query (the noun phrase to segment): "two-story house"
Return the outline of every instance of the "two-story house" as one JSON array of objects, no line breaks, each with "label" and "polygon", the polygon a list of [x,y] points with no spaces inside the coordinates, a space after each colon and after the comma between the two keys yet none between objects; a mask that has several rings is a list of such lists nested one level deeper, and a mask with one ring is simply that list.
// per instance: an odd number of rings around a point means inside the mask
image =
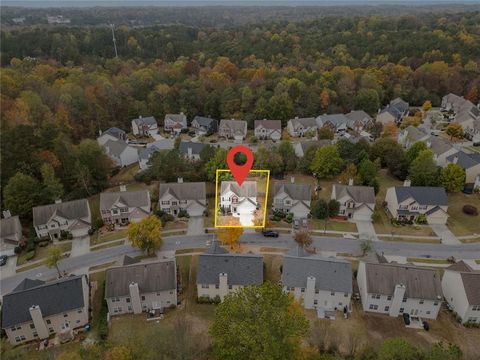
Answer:
[{"label": "two-story house", "polygon": [[129,224],[129,222],[137,222],[150,215],[151,209],[150,194],[148,190],[127,191],[126,187],[122,185],[119,192],[104,192],[100,194],[100,211],[102,219],[105,224],[111,224],[119,226],[125,226]]},{"label": "two-story house", "polygon": [[458,112],[460,108],[464,103],[466,100],[463,96],[459,96],[455,94],[451,93],[448,94],[442,97],[441,108],[442,109],[448,111]]},{"label": "two-story house", "polygon": [[448,218],[447,209],[448,211],[448,197],[443,187],[434,187],[410,186],[410,181],[406,180],[403,187],[391,187],[387,189],[385,200],[388,211],[392,217],[398,220],[407,220],[416,221],[421,214],[425,215],[426,219],[429,224],[445,224]]},{"label": "two-story house", "polygon": [[245,226],[253,225],[254,213],[257,208],[257,181],[244,181],[240,187],[236,181],[222,181],[218,202],[220,210],[235,217],[239,218],[241,224]]},{"label": "two-story house", "polygon": [[357,279],[363,310],[367,312],[372,312],[386,314],[393,317],[396,317],[406,313],[411,316],[432,319],[436,319],[442,303],[443,296],[440,277],[436,270],[413,266],[396,264],[374,263],[369,263],[361,261],[358,268],[357,275]]},{"label": "two-story house", "polygon": [[219,136],[228,139],[233,139],[237,142],[240,142],[246,138],[247,134],[247,123],[246,121],[231,119],[232,120],[225,119],[221,119],[219,127]]},{"label": "two-story house", "polygon": [[209,117],[195,116],[193,120],[192,121],[191,126],[194,130],[196,134],[196,135],[200,136],[201,135],[205,135],[207,136],[216,133],[218,130],[218,121]]},{"label": "two-story house", "polygon": [[348,125],[350,121],[344,114],[325,114],[317,117],[316,119],[317,127],[319,128],[326,127],[330,129],[333,133],[340,134],[345,134],[348,129]]},{"label": "two-story house", "polygon": [[131,313],[138,314],[149,311],[156,310],[162,311],[166,308],[177,306],[177,271],[175,258],[165,260],[146,263],[138,263],[125,266],[110,268],[106,270],[105,291],[105,297],[110,315],[115,315]]},{"label": "two-story house", "polygon": [[280,211],[293,214],[294,218],[306,218],[310,212],[311,204],[311,185],[307,184],[298,184],[294,183],[294,178],[292,178],[290,183],[276,183],[274,189],[274,196],[272,208],[275,211]]},{"label": "two-story house", "polygon": [[178,149],[179,153],[187,159],[190,160],[200,160],[200,156],[202,151],[208,146],[210,146],[211,145],[196,142],[188,141],[181,141]]},{"label": "two-story house", "polygon": [[127,141],[128,137],[125,131],[120,129],[116,127],[112,127],[104,131],[100,131],[99,136],[97,139],[97,141],[100,146],[104,146],[106,142],[110,140],[113,141],[121,140],[125,142]]},{"label": "two-story house", "polygon": [[91,226],[91,212],[87,198],[65,202],[59,200],[53,204],[38,206],[33,208],[33,224],[38,238],[50,237],[53,240],[62,238],[62,232],[67,232],[71,233],[73,237],[77,237],[86,236]]},{"label": "two-story house", "polygon": [[20,241],[23,237],[22,232],[22,227],[18,216],[11,216],[10,210],[3,210],[3,217],[0,221],[0,255],[14,255],[14,248],[18,245]]},{"label": "two-story house", "polygon": [[179,114],[166,114],[164,118],[164,130],[171,133],[178,134],[183,130],[181,129],[187,129],[187,120],[186,115],[182,112]]},{"label": "two-story house", "polygon": [[129,145],[123,140],[107,140],[103,146],[106,154],[113,162],[116,166],[125,167],[138,162],[138,149],[135,148]]},{"label": "two-story house", "polygon": [[348,128],[354,130],[355,132],[360,133],[365,130],[369,128],[374,122],[371,116],[366,113],[365,111],[361,110],[354,110],[344,115],[348,120]]},{"label": "two-story house", "polygon": [[351,219],[355,221],[371,221],[375,205],[375,193],[373,187],[365,186],[354,186],[352,181],[350,181],[349,185],[334,184],[332,187],[331,199],[337,200],[340,204],[339,215],[344,217],[347,219]]},{"label": "two-story house", "polygon": [[409,104],[401,98],[396,98],[389,103],[386,107],[380,110],[376,118],[376,121],[381,123],[385,125],[385,124],[393,122],[399,124],[403,119],[403,118],[407,116],[409,112]]},{"label": "two-story house", "polygon": [[146,145],[146,147],[138,151],[139,162],[139,166],[141,170],[149,169],[150,165],[150,160],[153,155],[158,152],[162,151],[166,151],[174,149],[174,139],[160,139]]},{"label": "two-story house", "polygon": [[274,141],[280,140],[282,135],[282,127],[281,120],[267,120],[255,120],[254,125],[254,130],[255,136],[259,139],[263,140],[270,139]]},{"label": "two-story house", "polygon": [[337,310],[344,311],[350,311],[350,302],[353,289],[352,272],[351,262],[333,258],[324,258],[308,254],[301,247],[293,250],[288,254],[283,257],[283,261],[281,281],[284,291],[292,293],[296,300],[303,300],[303,305],[305,309],[316,309],[324,313],[333,312]]},{"label": "two-story house", "polygon": [[180,177],[178,183],[160,183],[159,194],[159,209],[169,214],[177,216],[181,210],[186,211],[191,216],[202,216],[207,206],[206,195],[206,182],[195,182],[183,183],[183,179]]},{"label": "two-story house", "polygon": [[289,134],[293,137],[302,137],[309,134],[313,135],[312,137],[317,138],[317,131],[318,127],[315,118],[312,117],[308,118],[303,118],[295,117],[294,119],[290,119],[287,124],[287,130]]},{"label": "two-story house", "polygon": [[256,254],[252,254],[230,253],[219,245],[217,241],[213,241],[211,247],[204,253],[199,256],[198,263],[196,285],[197,283],[197,298],[210,299],[218,298],[222,301],[228,294],[249,285],[261,285],[263,282],[263,256]]},{"label": "two-story house", "polygon": [[433,152],[433,158],[437,165],[443,167],[447,164],[447,157],[457,153],[458,151],[447,141],[435,136],[432,136],[425,140],[428,149]]},{"label": "two-story house", "polygon": [[475,271],[468,265],[461,261],[445,269],[441,283],[443,292],[445,299],[452,309],[461,319],[463,323],[475,323],[480,324],[480,271]]},{"label": "two-story house", "polygon": [[153,116],[145,117],[140,116],[139,118],[134,119],[131,121],[132,129],[132,133],[136,136],[150,136],[158,133],[158,127],[157,120]]},{"label": "two-story house", "polygon": [[54,334],[67,338],[73,338],[73,329],[84,327],[89,323],[89,287],[87,275],[65,277],[48,283],[38,279],[33,280],[26,278],[10,293],[3,296],[2,307],[2,327],[5,331],[9,341],[12,345],[16,345],[41,339],[47,339]]}]

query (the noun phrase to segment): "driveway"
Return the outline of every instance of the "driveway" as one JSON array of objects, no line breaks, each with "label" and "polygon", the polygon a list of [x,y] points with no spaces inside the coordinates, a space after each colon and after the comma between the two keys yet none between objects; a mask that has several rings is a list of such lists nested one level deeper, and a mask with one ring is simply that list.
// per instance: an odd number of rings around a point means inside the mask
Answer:
[{"label": "driveway", "polygon": [[435,233],[441,240],[442,244],[451,245],[457,245],[462,243],[456,238],[456,237],[448,228],[446,225],[442,224],[431,224],[430,226]]},{"label": "driveway", "polygon": [[88,236],[83,236],[85,237],[78,238],[74,238],[72,241],[72,246],[71,255],[69,256],[73,257],[83,255],[89,252],[90,250],[90,237]]},{"label": "driveway", "polygon": [[204,231],[204,220],[203,216],[191,216],[188,221],[187,235],[198,235],[205,234]]},{"label": "driveway", "polygon": [[362,221],[356,220],[358,221],[355,221],[359,235],[359,239],[362,240],[366,240],[377,241],[379,240],[377,236],[373,225],[371,221]]},{"label": "driveway", "polygon": [[12,275],[16,274],[16,270],[17,256],[9,256],[7,262],[4,266],[0,267],[0,278],[4,278],[12,276]]}]

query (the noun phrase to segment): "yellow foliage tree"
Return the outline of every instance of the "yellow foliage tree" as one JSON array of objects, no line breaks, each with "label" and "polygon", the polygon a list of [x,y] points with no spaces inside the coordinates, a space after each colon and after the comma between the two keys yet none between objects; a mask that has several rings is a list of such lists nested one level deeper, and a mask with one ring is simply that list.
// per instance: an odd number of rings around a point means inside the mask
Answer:
[{"label": "yellow foliage tree", "polygon": [[149,255],[154,255],[156,251],[160,248],[162,244],[161,233],[162,225],[160,219],[154,215],[151,215],[137,223],[130,223],[127,230],[127,235],[132,244],[137,247],[144,251]]},{"label": "yellow foliage tree", "polygon": [[398,133],[398,129],[394,122],[390,122],[384,125],[382,137],[387,137],[396,138]]},{"label": "yellow foliage tree", "polygon": [[224,228],[219,228],[218,231],[217,236],[218,234],[218,239],[225,245],[229,245],[231,249],[234,249],[239,247],[238,242],[243,233],[243,228],[241,227],[226,227]]},{"label": "yellow foliage tree", "polygon": [[425,110],[425,112],[432,108],[432,104],[430,100],[427,100],[423,103],[422,108],[424,112]]}]

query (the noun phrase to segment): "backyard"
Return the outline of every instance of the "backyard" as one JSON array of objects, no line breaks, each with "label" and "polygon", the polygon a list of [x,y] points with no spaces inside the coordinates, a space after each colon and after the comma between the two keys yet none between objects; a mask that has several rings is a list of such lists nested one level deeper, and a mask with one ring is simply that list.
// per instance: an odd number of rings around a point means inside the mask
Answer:
[{"label": "backyard", "polygon": [[449,218],[447,224],[449,228],[455,235],[460,236],[475,234],[475,233],[479,235],[477,241],[480,241],[480,215],[474,216],[465,214],[462,210],[463,206],[467,204],[475,206],[480,212],[480,194],[473,194],[469,195],[459,192],[460,193],[449,194],[449,206],[448,210]]}]

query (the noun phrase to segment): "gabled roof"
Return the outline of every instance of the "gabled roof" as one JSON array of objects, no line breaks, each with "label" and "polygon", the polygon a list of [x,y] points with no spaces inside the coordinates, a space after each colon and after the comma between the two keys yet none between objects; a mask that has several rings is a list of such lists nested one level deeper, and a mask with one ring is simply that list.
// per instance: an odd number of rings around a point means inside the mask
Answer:
[{"label": "gabled roof", "polygon": [[0,220],[0,237],[3,238],[7,238],[11,236],[12,235],[17,235],[21,237],[22,233],[22,227],[18,215],[14,216],[11,216],[7,218],[3,219]]},{"label": "gabled roof", "polygon": [[375,204],[375,195],[374,188],[369,186],[353,186],[337,184],[334,184],[336,199],[339,199],[346,195],[350,196],[356,203],[360,203]]},{"label": "gabled roof", "polygon": [[431,136],[426,140],[427,144],[427,147],[431,150],[438,156],[439,156],[445,153],[453,148],[451,144],[444,140],[436,136]]},{"label": "gabled roof", "polygon": [[451,265],[446,268],[448,270],[462,272],[469,272],[474,270],[467,264],[462,260],[459,261]]},{"label": "gabled roof", "polygon": [[254,125],[255,130],[257,127],[261,126],[267,129],[276,130],[281,131],[282,129],[281,120],[255,120]]},{"label": "gabled roof", "polygon": [[113,155],[118,158],[120,157],[120,156],[126,149],[131,148],[125,141],[121,140],[115,140],[117,141],[112,140],[108,140],[104,145],[104,147],[108,149],[108,153],[109,155]]},{"label": "gabled roof", "polygon": [[153,116],[148,116],[150,117],[141,117],[131,120],[133,121],[138,125],[157,125],[157,121],[156,120]]},{"label": "gabled roof", "polygon": [[134,264],[136,264],[140,262],[140,259],[131,257],[132,256],[124,255],[122,262],[123,267],[124,266]]},{"label": "gabled roof", "polygon": [[290,198],[294,200],[305,201],[311,201],[311,185],[307,184],[283,183],[276,183],[274,190],[274,196],[275,196],[283,192],[285,192]]},{"label": "gabled roof", "polygon": [[339,127],[341,125],[346,125],[351,121],[343,114],[338,113],[340,114],[329,114],[321,115],[316,119],[320,119],[323,123],[323,125],[327,122],[328,122],[332,123],[335,127]]},{"label": "gabled roof", "polygon": [[29,310],[31,306],[36,305],[40,307],[43,317],[48,317],[57,314],[61,314],[65,312],[84,307],[83,284],[83,275],[64,278],[52,282],[41,284],[37,286],[29,287],[32,283],[25,289],[12,292],[3,297],[2,318],[2,327],[7,328],[19,324],[32,321]]},{"label": "gabled roof", "polygon": [[21,291],[36,287],[42,285],[46,282],[38,279],[32,279],[26,278],[16,286],[12,291],[13,292]]},{"label": "gabled roof", "polygon": [[116,127],[112,127],[102,132],[102,135],[107,134],[108,134],[118,139],[124,139],[122,138],[126,137],[126,132],[123,130]]},{"label": "gabled roof", "polygon": [[303,126],[304,128],[313,127],[317,127],[317,124],[315,118],[311,117],[307,118],[299,118],[297,117],[289,120],[292,124],[293,128],[298,128],[296,127]]},{"label": "gabled roof", "polygon": [[282,285],[289,287],[294,287],[307,288],[307,277],[315,277],[315,289],[329,291],[352,293],[352,268],[350,262],[338,259],[330,258],[325,258],[314,256],[304,256],[304,253],[299,256],[285,255],[283,259],[282,278]]},{"label": "gabled roof", "polygon": [[216,123],[218,121],[212,118],[199,116],[195,116],[192,122],[197,122],[200,126],[207,127],[207,128]]},{"label": "gabled roof", "polygon": [[351,122],[355,122],[360,121],[365,123],[366,122],[371,122],[373,121],[372,117],[362,110],[353,110],[349,113],[345,114],[345,115],[349,120]]},{"label": "gabled roof", "polygon": [[164,194],[168,192],[172,194],[176,199],[183,200],[199,200],[206,201],[206,182],[189,182],[187,183],[160,183],[159,192],[159,198],[162,198]]},{"label": "gabled roof", "polygon": [[176,289],[177,285],[176,276],[176,263],[174,259],[172,260],[140,264],[136,264],[120,267],[106,269],[105,292],[105,298],[126,296],[129,295],[129,285],[132,283],[137,283],[139,288],[140,293],[150,293],[160,291]]},{"label": "gabled roof", "polygon": [[420,140],[424,139],[427,135],[424,131],[424,130],[414,126],[411,125],[406,128],[402,131],[405,132],[407,134],[408,138],[414,142],[420,141]]},{"label": "gabled roof", "polygon": [[214,253],[208,252],[201,254],[199,257],[197,273],[197,284],[219,284],[219,274],[226,273],[228,277],[227,282],[230,285],[259,285],[263,283],[263,259],[262,255],[252,254],[225,253],[218,249]]},{"label": "gabled roof", "polygon": [[193,155],[200,155],[201,151],[206,147],[211,145],[206,144],[188,141],[181,141],[180,145],[179,146],[179,152],[184,155],[188,155],[188,149],[190,148],[192,152]]},{"label": "gabled roof", "polygon": [[186,126],[187,124],[187,122],[186,115],[181,113],[182,114],[166,114],[165,116],[165,120],[170,120]]},{"label": "gabled roof", "polygon": [[421,205],[433,205],[444,206],[448,205],[448,198],[444,188],[443,187],[411,186],[405,186],[401,187],[394,187],[398,202],[401,202],[411,197],[417,202]]},{"label": "gabled roof", "polygon": [[247,130],[247,122],[242,120],[226,119],[222,119],[220,122],[220,127],[226,127],[233,131],[233,132],[246,134]]},{"label": "gabled roof", "polygon": [[464,169],[468,169],[475,166],[480,165],[480,153],[472,154],[468,154],[462,151],[460,151],[456,153],[451,155],[446,158],[448,162],[455,163],[455,158],[456,160],[456,164],[463,168]]},{"label": "gabled roof", "polygon": [[34,226],[43,225],[47,223],[54,214],[70,220],[85,218],[90,214],[89,205],[87,199],[80,199],[71,201],[51,204],[50,205],[38,206],[33,208],[33,222]]},{"label": "gabled roof", "polygon": [[100,194],[100,210],[108,210],[117,202],[123,203],[129,207],[150,207],[150,198],[148,190],[138,190],[136,191],[131,191],[109,192],[104,192]]},{"label": "gabled roof", "polygon": [[473,272],[462,272],[461,277],[466,294],[468,301],[469,305],[480,305],[480,271],[475,271]]},{"label": "gabled roof", "polygon": [[437,300],[441,300],[443,295],[441,287],[440,276],[435,270],[420,267],[405,265],[395,264],[365,263],[367,287],[367,293],[373,294],[394,295],[395,286],[402,284],[406,286],[405,296],[409,298]]},{"label": "gabled roof", "polygon": [[393,107],[402,113],[408,110],[409,106],[408,102],[407,102],[402,99],[398,97],[390,101],[390,106]]},{"label": "gabled roof", "polygon": [[222,194],[229,190],[236,194],[239,197],[257,197],[257,181],[244,181],[240,187],[236,181],[221,181],[221,194]]},{"label": "gabled roof", "polygon": [[142,160],[148,160],[151,156],[153,154],[156,152],[160,151],[160,150],[153,146],[145,148],[144,148],[139,151],[139,159]]}]

